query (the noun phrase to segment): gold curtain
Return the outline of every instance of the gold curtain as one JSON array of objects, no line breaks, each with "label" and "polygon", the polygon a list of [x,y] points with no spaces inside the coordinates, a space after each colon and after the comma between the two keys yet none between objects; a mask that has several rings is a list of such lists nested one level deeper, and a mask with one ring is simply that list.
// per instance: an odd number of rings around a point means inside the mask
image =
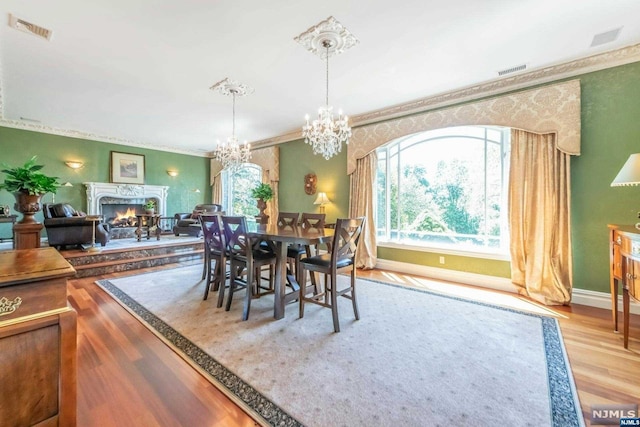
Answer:
[{"label": "gold curtain", "polygon": [[549,305],[559,305],[569,303],[571,299],[572,283],[572,258],[570,232],[570,155],[556,149],[556,134],[537,134],[521,130],[511,129],[511,153],[509,187],[509,212],[511,267],[512,283],[522,287],[522,292],[542,303]]},{"label": "gold curtain", "polygon": [[222,204],[222,177],[221,173],[219,173],[213,178],[212,183],[212,203],[217,204]]},{"label": "gold curtain", "polygon": [[262,182],[270,185],[273,191],[274,195],[272,199],[267,202],[267,207],[264,212],[269,216],[271,221],[277,219],[278,215],[279,208],[278,197],[278,185],[279,181],[270,180],[270,174],[268,170],[262,169]]},{"label": "gold curtain", "polygon": [[365,225],[361,235],[355,261],[358,268],[369,269],[374,269],[377,261],[377,254],[376,229],[373,216],[374,212],[373,189],[373,185],[376,177],[377,155],[375,150],[364,157],[357,160],[355,172],[350,175],[350,201],[349,214],[351,218],[363,216],[366,218]]}]

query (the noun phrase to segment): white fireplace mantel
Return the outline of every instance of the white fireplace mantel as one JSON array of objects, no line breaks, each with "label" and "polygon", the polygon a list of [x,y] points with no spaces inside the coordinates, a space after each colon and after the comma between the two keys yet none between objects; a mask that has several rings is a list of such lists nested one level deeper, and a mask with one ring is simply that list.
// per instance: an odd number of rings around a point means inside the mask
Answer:
[{"label": "white fireplace mantel", "polygon": [[85,182],[87,199],[87,213],[91,215],[97,215],[101,214],[101,205],[100,200],[105,197],[127,199],[136,199],[141,198],[157,200],[157,208],[156,212],[163,216],[166,216],[166,209],[168,192],[169,186],[140,185],[134,184],[122,184],[91,182]]}]

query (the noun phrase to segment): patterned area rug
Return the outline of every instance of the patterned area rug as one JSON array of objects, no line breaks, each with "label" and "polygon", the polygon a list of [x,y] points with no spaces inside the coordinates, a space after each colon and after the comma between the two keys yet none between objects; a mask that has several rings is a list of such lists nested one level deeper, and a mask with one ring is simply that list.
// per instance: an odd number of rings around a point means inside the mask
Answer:
[{"label": "patterned area rug", "polygon": [[341,332],[334,334],[330,310],[307,304],[304,318],[298,319],[298,304],[288,304],[285,319],[273,320],[273,298],[268,296],[253,300],[249,321],[241,322],[242,293],[236,295],[230,313],[215,307],[216,295],[203,302],[204,283],[201,279],[201,265],[97,282],[187,360],[209,375],[212,381],[265,425],[290,426],[412,426],[509,425],[566,427],[585,425],[556,319],[428,292],[359,279],[358,286],[361,320],[355,322],[349,300],[340,306]]}]

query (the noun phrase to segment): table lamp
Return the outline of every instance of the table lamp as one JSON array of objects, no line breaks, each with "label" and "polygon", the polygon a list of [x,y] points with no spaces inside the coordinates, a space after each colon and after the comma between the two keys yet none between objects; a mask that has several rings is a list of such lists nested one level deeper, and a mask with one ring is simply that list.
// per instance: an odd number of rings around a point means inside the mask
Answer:
[{"label": "table lamp", "polygon": [[327,196],[325,192],[319,192],[315,201],[314,200],[314,205],[320,205],[320,213],[325,213],[325,209],[324,205],[330,203],[330,201]]},{"label": "table lamp", "polygon": [[[635,186],[640,185],[640,153],[634,153],[636,154],[631,154],[611,184],[612,187],[625,186]],[[634,225],[638,229],[640,229],[640,221]]]}]

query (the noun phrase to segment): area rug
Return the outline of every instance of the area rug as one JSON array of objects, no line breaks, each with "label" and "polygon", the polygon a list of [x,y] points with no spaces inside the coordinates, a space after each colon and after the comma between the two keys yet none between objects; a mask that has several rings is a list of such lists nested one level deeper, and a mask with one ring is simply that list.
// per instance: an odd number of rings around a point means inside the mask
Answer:
[{"label": "area rug", "polygon": [[96,282],[193,365],[209,376],[214,383],[265,425],[290,426],[477,426],[520,425],[566,427],[584,424],[558,322],[552,318],[399,286],[358,279],[358,297],[361,320],[355,321],[349,300],[342,299],[340,307],[341,333],[334,333],[330,310],[308,303],[303,319],[298,319],[298,306],[294,303],[287,306],[285,319],[273,320],[273,297],[268,295],[252,301],[249,321],[241,322],[242,294],[236,295],[230,312],[217,308],[215,295],[204,301],[201,265]]}]

